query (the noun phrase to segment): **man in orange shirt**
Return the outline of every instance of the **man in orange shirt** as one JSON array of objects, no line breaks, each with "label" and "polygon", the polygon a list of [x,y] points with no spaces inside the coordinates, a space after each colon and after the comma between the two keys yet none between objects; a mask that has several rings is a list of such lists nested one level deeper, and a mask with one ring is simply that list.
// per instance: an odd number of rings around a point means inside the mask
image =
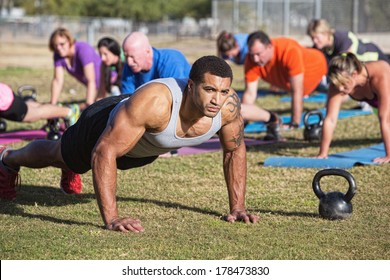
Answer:
[{"label": "man in orange shirt", "polygon": [[271,40],[265,32],[258,31],[250,34],[247,42],[249,51],[245,61],[245,89],[242,102],[242,115],[245,120],[254,121],[262,121],[269,122],[273,121],[273,113],[260,108],[254,104],[257,96],[258,82],[259,78],[272,85],[292,93],[292,105],[291,103],[292,122],[288,124],[289,128],[295,128],[299,126],[303,109],[303,97],[308,95],[313,92],[327,72],[327,63],[323,54],[318,50],[311,48],[305,48],[293,39],[285,38],[276,38]]}]

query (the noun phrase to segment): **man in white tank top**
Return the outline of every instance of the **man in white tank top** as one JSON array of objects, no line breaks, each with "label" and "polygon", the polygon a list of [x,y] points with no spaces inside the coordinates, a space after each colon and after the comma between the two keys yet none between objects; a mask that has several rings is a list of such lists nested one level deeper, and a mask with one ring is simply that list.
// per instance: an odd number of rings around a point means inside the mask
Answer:
[{"label": "man in white tank top", "polygon": [[239,98],[231,87],[233,76],[230,66],[222,59],[215,56],[206,56],[199,59],[194,63],[188,80],[164,79],[153,81],[139,88],[131,97],[115,96],[107,98],[93,104],[85,110],[77,123],[66,131],[60,141],[33,141],[22,149],[14,150],[4,147],[0,147],[0,197],[13,199],[16,195],[16,180],[20,166],[39,168],[50,166],[60,167],[80,174],[92,169],[95,193],[103,221],[107,229],[125,232],[144,232],[140,221],[132,217],[123,217],[119,215],[116,199],[116,177],[117,169],[128,169],[151,163],[162,153],[183,146],[196,145],[209,139],[217,132],[223,149],[223,167],[228,191],[230,212],[226,217],[227,221],[257,222],[258,217],[247,213],[245,205],[246,175],[246,151],[243,132],[243,120],[241,116]]}]

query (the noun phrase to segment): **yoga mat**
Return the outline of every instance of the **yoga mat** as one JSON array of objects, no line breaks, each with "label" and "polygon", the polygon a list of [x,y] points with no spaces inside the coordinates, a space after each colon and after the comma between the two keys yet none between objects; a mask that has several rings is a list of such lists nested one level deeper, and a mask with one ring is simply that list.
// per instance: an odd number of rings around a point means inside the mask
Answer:
[{"label": "yoga mat", "polygon": [[264,166],[282,167],[305,168],[351,168],[355,166],[364,165],[370,165],[377,164],[372,161],[374,158],[386,156],[385,155],[384,143],[379,144],[368,147],[329,155],[327,159],[308,158],[300,157],[270,157],[265,160]]},{"label": "yoga mat", "polygon": [[[202,144],[201,145],[190,147],[183,147],[179,149],[178,150],[178,155],[190,155],[203,153],[217,151],[221,150],[221,146],[219,140],[219,138],[213,138]],[[247,146],[251,146],[272,143],[272,141],[266,141],[246,138],[244,141]]]},{"label": "yoga mat", "polygon": [[0,144],[2,145],[11,143],[18,142],[25,140],[44,139],[46,138],[47,134],[47,132],[43,130],[23,130],[19,131],[14,131],[2,133],[0,135]]},{"label": "yoga mat", "polygon": [[[349,110],[340,110],[338,117],[338,119],[342,119],[355,116],[366,115],[372,114],[372,112],[368,111],[364,111],[360,109],[353,109]],[[266,126],[264,122],[254,122],[247,125],[246,125],[244,129],[244,133],[257,133],[266,131]],[[319,115],[311,115],[308,120],[308,124],[318,123],[319,119]],[[290,123],[291,121],[291,116],[281,116],[283,123]],[[306,113],[306,112],[302,114],[301,122],[299,127],[304,127],[304,117]],[[317,109],[323,114],[324,118],[326,114],[326,109],[324,108],[320,108],[322,109]]]},{"label": "yoga mat", "polygon": [[[304,97],[303,101],[305,102],[312,103],[326,103],[327,99],[327,94],[325,93],[315,93],[317,94],[312,94],[308,96]],[[284,96],[286,97],[281,97],[280,100],[282,102],[291,102],[292,98],[291,96]]]}]

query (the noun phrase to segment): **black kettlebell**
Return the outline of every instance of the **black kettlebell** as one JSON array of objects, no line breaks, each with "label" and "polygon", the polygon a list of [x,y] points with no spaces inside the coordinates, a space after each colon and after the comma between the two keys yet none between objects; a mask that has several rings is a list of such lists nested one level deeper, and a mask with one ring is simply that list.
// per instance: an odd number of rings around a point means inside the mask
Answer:
[{"label": "black kettlebell", "polygon": [[7,128],[7,124],[5,120],[1,119],[0,120],[0,132],[5,132]]},{"label": "black kettlebell", "polygon": [[[24,101],[29,101],[27,100],[31,99],[35,101],[37,100],[37,94],[36,90],[33,86],[29,85],[22,85],[24,86],[20,86],[17,90],[18,95],[23,98]],[[29,92],[29,94],[25,95],[24,92]]]},{"label": "black kettlebell", "polygon": [[[357,190],[356,183],[353,176],[348,172],[344,170],[340,169],[325,169],[319,171],[315,176],[313,180],[312,186],[315,194],[320,199],[319,208],[319,213],[322,218],[333,220],[340,219],[344,219],[349,218],[352,214],[352,206],[351,201]],[[339,176],[343,177],[347,180],[349,184],[349,188],[346,194],[339,192],[331,192],[325,193],[321,190],[320,185],[320,179],[325,176]]]},{"label": "black kettlebell", "polygon": [[47,139],[50,140],[55,140],[55,141],[60,139],[61,137],[60,130],[60,126],[59,119],[51,119],[47,121],[49,122],[48,123],[49,131],[47,135]]},{"label": "black kettlebell", "polygon": [[[323,119],[323,114],[318,110],[313,110],[308,112],[307,112],[304,117],[304,126],[305,126],[303,134],[304,134],[304,139],[310,142],[312,141],[321,140],[322,135]],[[309,124],[309,117],[314,115],[318,115],[319,116],[319,120],[317,123]]]}]

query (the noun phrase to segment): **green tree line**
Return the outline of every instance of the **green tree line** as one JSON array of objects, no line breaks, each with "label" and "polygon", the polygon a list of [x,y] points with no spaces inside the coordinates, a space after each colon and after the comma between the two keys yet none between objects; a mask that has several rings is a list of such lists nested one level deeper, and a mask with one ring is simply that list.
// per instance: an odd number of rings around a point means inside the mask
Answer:
[{"label": "green tree line", "polygon": [[181,18],[185,16],[191,16],[198,19],[211,16],[211,0],[36,0],[32,1],[20,0],[14,0],[14,6],[24,8],[27,15],[48,15],[71,16],[109,17],[129,18],[141,21],[158,21],[167,18],[174,19]]}]

